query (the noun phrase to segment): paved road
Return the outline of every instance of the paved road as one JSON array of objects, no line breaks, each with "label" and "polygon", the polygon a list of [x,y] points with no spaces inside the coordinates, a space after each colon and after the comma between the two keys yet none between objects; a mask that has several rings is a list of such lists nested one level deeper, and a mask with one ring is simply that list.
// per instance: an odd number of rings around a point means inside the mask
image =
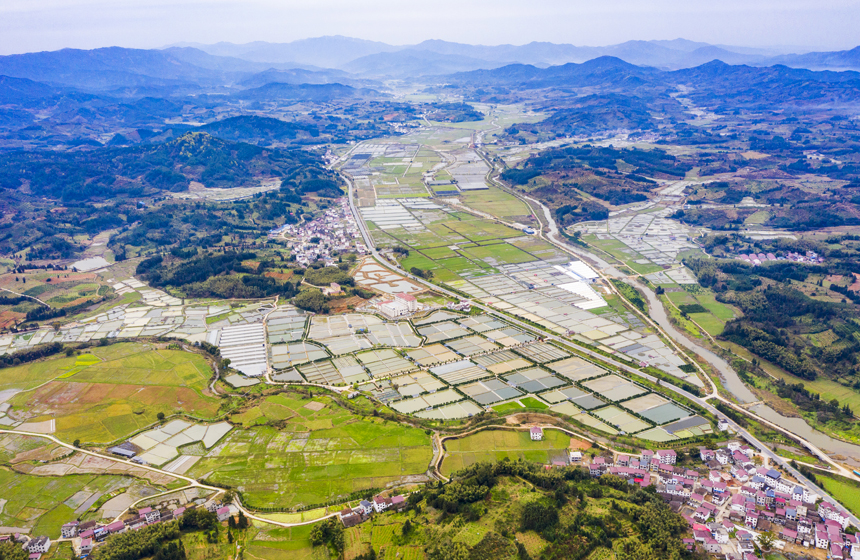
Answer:
[{"label": "paved road", "polygon": [[[78,452],[127,465],[135,468],[147,470],[188,482],[187,488],[200,488],[212,491],[217,495],[224,492],[224,489],[204,484],[195,479],[148,465],[143,465],[114,456],[75,447],[50,435],[17,430],[0,429],[0,434],[12,434],[46,439],[61,446]],[[290,523],[284,523],[262,518],[248,511],[239,501],[237,496],[233,504],[247,517],[260,522],[283,527],[290,527],[311,524],[338,515],[336,512],[321,518],[306,522]],[[162,494],[177,492],[184,489],[180,488]]]},{"label": "paved road", "polygon": [[[713,392],[704,398],[694,395],[679,387],[660,381],[661,386],[686,397],[715,415],[724,416],[707,400],[712,399],[719,400],[735,408],[740,412],[754,418],[759,422],[799,440],[811,451],[843,473],[855,479],[853,474],[806,440],[740,407],[718,395],[716,386],[709,377],[705,376],[711,385]],[[391,264],[377,252],[372,238],[354,201],[352,180],[347,176],[342,174],[349,187],[348,196],[349,204],[367,246],[378,263],[401,275],[406,275],[412,280],[453,298],[462,297],[441,287],[409,274]],[[762,455],[768,458],[809,488],[838,504],[838,501],[821,488],[810,481],[780,456],[731,419],[727,419],[731,427],[752,445],[757,448]],[[544,213],[550,232],[546,239],[567,252],[578,256],[582,255],[595,262],[607,272],[625,276],[598,257],[579,248],[574,248],[558,239],[558,229],[548,208],[539,201],[530,199],[534,203],[538,204]],[[492,315],[514,324],[530,333],[571,347],[571,343],[557,336],[540,331],[520,320],[501,313],[489,307],[473,302],[474,306]],[[605,364],[609,364],[632,375],[639,376],[657,384],[658,379],[646,373],[586,348],[576,347],[576,351]],[[849,513],[849,518],[855,526],[860,527],[860,519]]]}]

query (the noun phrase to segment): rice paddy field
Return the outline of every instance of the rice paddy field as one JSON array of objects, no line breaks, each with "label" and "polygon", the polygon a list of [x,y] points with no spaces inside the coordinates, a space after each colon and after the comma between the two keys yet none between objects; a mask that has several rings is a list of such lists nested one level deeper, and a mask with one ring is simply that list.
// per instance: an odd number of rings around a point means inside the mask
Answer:
[{"label": "rice paddy field", "polygon": [[[372,229],[374,238],[380,246],[404,246],[410,249],[410,254],[400,262],[402,267],[407,270],[415,267],[426,270],[432,270],[437,281],[447,282],[499,272],[495,267],[501,264],[534,262],[542,259],[561,257],[560,253],[549,244],[529,236],[525,236],[519,230],[463,212],[440,209],[421,212],[423,231],[407,230],[402,228]],[[469,206],[498,216],[507,221],[521,220],[532,213],[523,204],[503,191],[493,190],[477,191],[463,193]]]},{"label": "rice paddy field", "polygon": [[736,317],[735,311],[729,306],[717,301],[713,292],[707,289],[696,286],[694,291],[682,291],[666,292],[667,296],[674,304],[682,309],[686,305],[698,305],[704,312],[689,313],[689,317],[694,321],[711,336],[716,336],[722,333],[726,322]]},{"label": "rice paddy field", "polygon": [[0,470],[0,526],[27,529],[34,535],[47,534],[55,538],[64,523],[77,518],[90,509],[89,500],[92,496],[97,496],[120,489],[130,484],[129,477],[105,475],[72,475],[60,477],[46,476],[33,476],[16,472],[3,466]]},{"label": "rice paddy field", "polygon": [[[372,416],[359,416],[340,408],[327,397],[306,398],[296,395],[281,394],[264,399],[262,403],[230,419],[251,427],[243,430],[234,430],[214,448],[195,464],[188,474],[221,484],[227,484],[241,489],[244,501],[250,506],[261,508],[286,508],[320,503],[364,489],[380,488],[403,477],[423,475],[428,468],[432,453],[429,437],[423,430],[385,421]],[[278,421],[278,428],[258,425],[262,418]]]},{"label": "rice paddy field", "polygon": [[208,394],[207,383],[213,373],[204,358],[197,354],[138,343],[123,343],[102,347],[95,347],[78,356],[53,358],[40,362],[0,370],[0,387],[31,390],[17,394],[9,400],[12,407],[11,418],[33,422],[55,419],[55,436],[69,442],[79,439],[83,442],[102,444],[119,440],[155,422],[158,413],[170,414],[182,412],[205,418],[216,415],[222,401]]},{"label": "rice paddy field", "polygon": [[441,466],[442,473],[447,476],[471,464],[481,461],[496,461],[507,457],[513,460],[521,458],[541,463],[548,463],[554,460],[565,460],[571,437],[557,430],[545,430],[543,441],[532,441],[527,431],[485,430],[462,438],[445,440],[444,445],[447,452]]},{"label": "rice paddy field", "polygon": [[254,558],[262,558],[274,560],[307,560],[320,557],[318,548],[315,552],[310,540],[310,535],[313,525],[307,525],[289,528],[284,528],[273,526],[265,526],[247,546],[247,556]]}]

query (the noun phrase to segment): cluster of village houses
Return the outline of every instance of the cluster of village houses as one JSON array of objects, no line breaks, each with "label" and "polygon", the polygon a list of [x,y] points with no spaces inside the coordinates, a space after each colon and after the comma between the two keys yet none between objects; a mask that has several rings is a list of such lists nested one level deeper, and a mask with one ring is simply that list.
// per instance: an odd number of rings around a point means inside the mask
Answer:
[{"label": "cluster of village houses", "polygon": [[327,264],[335,264],[336,258],[332,253],[355,252],[360,255],[367,253],[367,248],[364,243],[357,225],[348,205],[347,197],[340,199],[318,217],[311,221],[297,224],[286,224],[270,231],[268,235],[269,239],[284,237],[288,240],[287,244],[299,265],[306,266],[320,259]]},{"label": "cluster of village houses", "polygon": [[[76,554],[82,557],[88,556],[96,546],[112,535],[137,530],[150,525],[177,520],[190,508],[197,507],[197,503],[184,507],[177,507],[173,510],[148,507],[139,509],[135,515],[125,519],[106,524],[93,521],[80,522],[76,520],[68,522],[61,527],[60,539],[71,541]],[[371,501],[362,500],[356,508],[347,508],[340,512],[339,516],[345,526],[350,527],[365,521],[374,513],[380,513],[388,510],[401,511],[408,505],[404,496],[396,495],[392,497],[375,496]],[[22,534],[0,535],[0,542],[12,540],[19,543],[29,553],[30,560],[39,560],[42,554],[47,553],[53,541],[47,536],[30,537]],[[224,505],[214,500],[201,504],[208,510],[215,513],[219,522],[225,522],[239,511],[237,507],[230,505]]]},{"label": "cluster of village houses", "polygon": [[359,505],[353,508],[345,508],[338,514],[345,527],[351,527],[359,524],[367,520],[374,513],[380,513],[388,510],[401,511],[407,507],[407,502],[404,496],[400,495],[390,497],[375,496],[372,501],[366,500],[362,500]]},{"label": "cluster of village houses", "polygon": [[[829,557],[836,560],[860,560],[860,542],[856,535],[848,532],[849,514],[838,506],[820,499],[817,494],[789,479],[776,469],[756,466],[753,461],[754,451],[739,441],[730,441],[726,447],[715,450],[699,448],[700,467],[693,469],[677,466],[677,452],[671,449],[653,451],[645,450],[638,455],[595,456],[587,465],[591,476],[615,475],[642,487],[655,485],[657,492],[673,510],[682,514],[692,529],[693,537],[684,541],[690,549],[697,547],[730,560],[756,560],[754,545],[760,532],[771,531],[783,545],[787,543],[826,550]],[[96,544],[110,535],[180,518],[186,511],[185,507],[161,510],[148,507],[139,510],[135,516],[104,525],[94,521],[65,523],[61,530],[61,539],[71,539],[76,553],[86,557]],[[351,527],[366,521],[373,514],[390,510],[401,511],[407,507],[407,500],[401,495],[386,497],[379,495],[370,500],[362,500],[356,507],[343,509],[338,515],[344,526]],[[46,536],[31,538],[20,535],[3,535],[0,540],[16,539],[30,554],[31,560],[37,560],[50,548],[51,540]],[[218,521],[225,521],[235,513],[235,507],[211,501],[202,505],[217,515]],[[586,458],[580,450],[572,449],[569,455],[570,464],[583,464]],[[542,428],[530,428],[531,440],[543,440]]]},{"label": "cluster of village houses", "polygon": [[781,261],[786,260],[795,262],[810,263],[823,263],[824,259],[814,252],[809,251],[803,254],[792,252],[787,253],[784,257],[778,257],[772,253],[761,253],[739,254],[738,259],[745,261],[750,264],[757,266],[765,262],[772,261]]},{"label": "cluster of village houses", "polygon": [[[819,501],[819,495],[788,479],[775,469],[755,466],[753,459],[754,451],[748,446],[734,441],[719,450],[700,449],[699,457],[707,474],[676,466],[677,455],[674,450],[643,451],[641,456],[595,457],[588,466],[591,476],[615,475],[644,487],[655,483],[658,494],[677,512],[683,515],[693,529],[693,538],[685,541],[690,548],[699,546],[709,553],[723,555],[728,559],[754,560],[754,542],[759,532],[770,531],[782,542],[827,550],[830,558],[860,560],[860,542],[854,534],[847,533],[849,514],[839,507],[826,501]],[[582,461],[581,451],[571,451],[571,462]],[[732,533],[736,542],[735,547],[728,546]]]},{"label": "cluster of village houses", "polygon": [[[197,506],[192,505],[187,507],[178,507],[172,510],[161,510],[149,507],[139,509],[136,515],[126,519],[104,524],[93,521],[80,522],[76,520],[68,522],[61,527],[60,540],[70,540],[77,555],[83,557],[89,556],[94,547],[111,535],[140,529],[150,525],[172,521],[180,518],[189,509]],[[51,544],[51,539],[47,536],[30,537],[20,534],[13,535],[0,535],[0,542],[11,540],[19,542],[28,553],[30,560],[39,560],[42,554],[47,552]],[[213,500],[203,505],[216,515],[219,522],[225,521],[238,511],[234,506],[223,505]]]}]

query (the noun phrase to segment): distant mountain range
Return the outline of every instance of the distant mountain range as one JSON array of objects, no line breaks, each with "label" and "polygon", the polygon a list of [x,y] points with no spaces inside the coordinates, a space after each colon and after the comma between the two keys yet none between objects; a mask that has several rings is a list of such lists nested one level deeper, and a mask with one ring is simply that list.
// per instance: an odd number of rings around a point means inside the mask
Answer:
[{"label": "distant mountain range", "polygon": [[[444,80],[451,74],[505,68],[505,72],[533,72],[537,69],[552,67],[554,72],[565,72],[566,65],[613,57],[644,70],[677,70],[697,67],[716,60],[731,65],[766,67],[777,65],[815,70],[860,70],[860,47],[848,51],[787,54],[756,49],[711,45],[681,39],[670,41],[633,41],[606,47],[587,47],[539,42],[522,45],[480,46],[432,40],[408,47],[336,36],[277,44],[260,42],[245,44],[183,45],[154,50],[112,47],[89,50],[67,49],[57,51],[0,56],[0,76],[31,80],[51,87],[53,96],[63,87],[119,97],[168,96],[195,94],[203,92],[227,94],[277,84],[346,85],[361,91],[362,98],[381,88],[381,79],[414,80],[418,77],[428,84]],[[329,88],[327,95],[352,97],[356,92]]]},{"label": "distant mountain range", "polygon": [[769,66],[775,64],[807,69],[860,70],[860,51],[854,49],[848,51],[794,54],[785,50],[763,49],[711,44],[680,39],[668,41],[633,41],[602,47],[593,47],[537,42],[521,45],[503,45],[493,46],[473,45],[436,40],[429,40],[413,45],[400,46],[339,36],[330,36],[284,43],[258,42],[240,45],[228,43],[210,45],[187,43],[175,46],[195,48],[212,55],[232,57],[254,62],[338,69],[366,76],[406,77],[420,75],[425,76],[480,69],[488,69],[515,63],[548,66],[583,62],[604,56],[613,56],[635,65],[671,70],[693,67],[715,60],[734,65]]}]

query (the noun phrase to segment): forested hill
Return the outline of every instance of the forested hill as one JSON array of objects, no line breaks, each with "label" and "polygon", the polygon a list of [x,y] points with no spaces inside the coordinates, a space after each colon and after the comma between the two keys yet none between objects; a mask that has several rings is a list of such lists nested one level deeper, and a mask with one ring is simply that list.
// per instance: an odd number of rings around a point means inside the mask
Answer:
[{"label": "forested hill", "polygon": [[164,143],[121,148],[99,148],[87,151],[65,152],[14,152],[0,156],[0,186],[4,189],[25,189],[33,194],[70,201],[109,198],[120,195],[137,196],[156,194],[161,191],[186,191],[193,180],[209,188],[221,188],[259,186],[259,179],[268,177],[279,178],[292,174],[301,168],[325,174],[321,160],[311,153],[295,150],[265,149],[248,144],[226,141],[202,132],[190,132]]}]

